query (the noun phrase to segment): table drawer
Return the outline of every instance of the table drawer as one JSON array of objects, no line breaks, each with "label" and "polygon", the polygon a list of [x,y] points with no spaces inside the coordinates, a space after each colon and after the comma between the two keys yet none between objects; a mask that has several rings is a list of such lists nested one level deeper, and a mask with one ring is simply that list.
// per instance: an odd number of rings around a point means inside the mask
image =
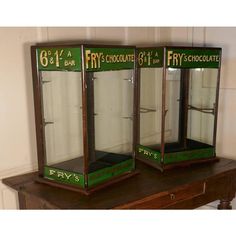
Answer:
[{"label": "table drawer", "polygon": [[28,209],[57,209],[57,207],[53,206],[55,205],[52,205],[44,200],[34,196],[32,196],[28,194],[23,194],[25,207],[23,208]]},{"label": "table drawer", "polygon": [[204,183],[197,183],[195,184],[182,186],[177,188],[172,191],[167,191],[155,194],[136,201],[120,206],[116,207],[116,209],[158,209],[165,208],[178,202],[179,202],[199,196],[205,194],[205,188],[206,184]]}]

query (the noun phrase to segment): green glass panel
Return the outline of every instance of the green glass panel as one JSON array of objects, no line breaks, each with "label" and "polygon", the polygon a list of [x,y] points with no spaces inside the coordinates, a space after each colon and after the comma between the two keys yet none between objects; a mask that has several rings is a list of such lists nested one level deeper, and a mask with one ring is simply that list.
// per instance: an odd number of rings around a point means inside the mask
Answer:
[{"label": "green glass panel", "polygon": [[129,69],[133,69],[134,67],[134,60],[135,62],[134,53],[134,48],[85,48],[85,66],[87,71],[105,71],[112,70]]},{"label": "green glass panel", "polygon": [[82,187],[84,187],[85,186],[84,181],[84,176],[80,174],[72,172],[59,169],[47,166],[45,166],[44,169],[44,177],[48,179],[63,183],[75,185]]},{"label": "green glass panel", "polygon": [[41,48],[37,49],[37,57],[38,69],[41,71],[81,71],[81,49],[79,48]]},{"label": "green glass panel", "polygon": [[163,65],[163,48],[149,49],[145,48],[141,48],[139,49],[138,50],[138,56],[137,54],[138,60],[138,67],[142,68],[147,67],[162,67]]},{"label": "green glass panel", "polygon": [[134,161],[133,159],[129,159],[129,160],[123,162],[100,170],[94,172],[89,174],[88,177],[88,186],[90,187],[106,181],[114,177],[122,174],[126,172],[132,171],[134,168]]},{"label": "green glass panel", "polygon": [[220,64],[221,50],[219,49],[192,49],[168,48],[166,51],[166,65],[167,67],[178,68],[219,68]]},{"label": "green glass panel", "polygon": [[157,151],[155,151],[147,147],[140,145],[139,146],[138,144],[137,149],[138,156],[142,156],[144,158],[148,159],[153,160],[160,164],[161,162],[161,153]]},{"label": "green glass panel", "polygon": [[214,148],[207,148],[203,149],[199,149],[187,151],[180,152],[166,153],[164,157],[164,164],[170,164],[179,162],[184,161],[196,160],[197,159],[211,158],[215,156],[215,152]]}]

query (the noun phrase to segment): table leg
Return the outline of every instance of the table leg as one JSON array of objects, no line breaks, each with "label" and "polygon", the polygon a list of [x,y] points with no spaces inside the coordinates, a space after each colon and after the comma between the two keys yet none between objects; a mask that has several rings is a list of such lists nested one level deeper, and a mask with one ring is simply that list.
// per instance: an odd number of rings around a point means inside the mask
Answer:
[{"label": "table leg", "polygon": [[19,192],[18,193],[19,207],[19,209],[26,209],[26,202],[24,194],[23,194]]},{"label": "table leg", "polygon": [[221,201],[220,199],[220,204],[218,205],[218,209],[221,210],[225,210],[226,209],[231,210],[232,209],[231,202],[232,199],[228,200],[230,199],[222,199]]}]

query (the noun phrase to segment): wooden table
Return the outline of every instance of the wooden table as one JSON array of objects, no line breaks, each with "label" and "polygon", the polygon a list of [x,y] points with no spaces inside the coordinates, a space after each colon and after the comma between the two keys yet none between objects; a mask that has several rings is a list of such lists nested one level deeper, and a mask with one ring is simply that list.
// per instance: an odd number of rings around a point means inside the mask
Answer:
[{"label": "wooden table", "polygon": [[140,172],[140,174],[101,190],[89,196],[83,195],[77,192],[62,189],[35,182],[37,176],[37,172],[17,176],[3,179],[3,183],[18,191],[20,209],[165,209],[189,209],[196,208],[216,200],[221,200],[217,209],[231,209],[230,203],[235,196],[236,186],[236,161],[228,159],[220,158],[219,162],[204,164],[200,164],[188,167],[170,170],[163,173],[138,161],[137,162],[137,168]]}]

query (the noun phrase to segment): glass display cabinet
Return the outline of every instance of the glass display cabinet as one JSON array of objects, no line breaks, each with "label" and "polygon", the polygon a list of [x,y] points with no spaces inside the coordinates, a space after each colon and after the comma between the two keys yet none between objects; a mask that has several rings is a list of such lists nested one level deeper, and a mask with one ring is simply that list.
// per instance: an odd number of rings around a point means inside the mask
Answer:
[{"label": "glass display cabinet", "polygon": [[137,49],[138,65],[138,88],[140,96],[138,102],[140,108],[138,118],[139,129],[137,135],[137,158],[150,165],[154,166],[162,171],[169,168],[182,165],[188,165],[193,163],[213,161],[217,160],[215,152],[216,142],[217,117],[220,75],[221,59],[221,48],[179,47],[149,47]]},{"label": "glass display cabinet", "polygon": [[130,46],[81,45],[69,44],[39,44],[31,48],[33,78],[37,145],[37,149],[39,172],[39,177],[38,181],[53,185],[78,191],[87,194],[110,184],[129,177],[136,173],[134,156],[135,152],[134,140],[136,136],[134,127],[137,111],[134,103],[136,94],[136,72],[135,47]]}]

